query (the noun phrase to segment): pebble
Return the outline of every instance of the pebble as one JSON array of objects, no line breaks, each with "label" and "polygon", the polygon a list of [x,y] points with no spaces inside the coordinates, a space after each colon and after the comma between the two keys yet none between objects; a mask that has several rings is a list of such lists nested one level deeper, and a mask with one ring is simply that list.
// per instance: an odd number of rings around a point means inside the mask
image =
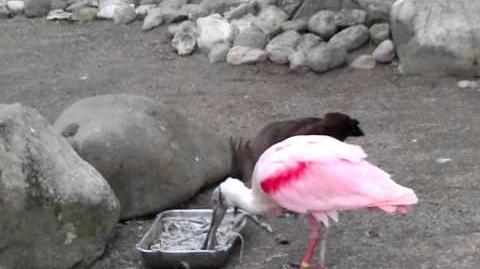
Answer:
[{"label": "pebble", "polygon": [[289,245],[290,243],[289,239],[285,236],[285,235],[281,234],[279,235],[275,238],[275,242],[280,245]]},{"label": "pebble", "polygon": [[98,9],[99,8],[91,7],[83,7],[73,11],[71,19],[75,21],[89,21],[93,20],[97,17]]},{"label": "pebble", "polygon": [[462,80],[457,83],[457,85],[458,87],[463,89],[466,88],[477,88],[478,86],[477,82],[470,80]]},{"label": "pebble", "polygon": [[390,63],[394,60],[395,56],[395,53],[394,44],[392,40],[385,40],[377,46],[377,48],[373,51],[372,55],[373,57],[377,62],[387,64],[385,63]]},{"label": "pebble", "polygon": [[249,64],[266,61],[268,58],[268,52],[264,51],[265,50],[251,48],[242,46],[233,46],[229,51],[226,58],[228,63],[232,65],[238,65]]},{"label": "pebble", "polygon": [[58,10],[51,10],[47,16],[46,19],[49,20],[67,20],[71,18],[72,17],[72,13],[66,12],[60,9],[56,9]]},{"label": "pebble", "polygon": [[231,47],[228,44],[224,43],[218,43],[209,51],[208,58],[210,63],[225,62],[226,60],[227,55]]},{"label": "pebble", "polygon": [[350,67],[357,69],[372,69],[375,67],[376,63],[375,59],[370,55],[368,55],[364,54],[366,55],[361,55],[354,60],[350,63]]},{"label": "pebble", "polygon": [[452,161],[452,159],[447,157],[442,157],[435,159],[436,162],[442,164],[447,163]]},{"label": "pebble", "polygon": [[380,233],[379,235],[378,231],[373,230],[369,230],[366,232],[366,236],[369,238],[378,238],[380,237]]},{"label": "pebble", "polygon": [[25,3],[23,1],[17,0],[11,0],[7,2],[7,6],[10,11],[11,12],[15,14],[19,14],[23,12],[25,7]]}]

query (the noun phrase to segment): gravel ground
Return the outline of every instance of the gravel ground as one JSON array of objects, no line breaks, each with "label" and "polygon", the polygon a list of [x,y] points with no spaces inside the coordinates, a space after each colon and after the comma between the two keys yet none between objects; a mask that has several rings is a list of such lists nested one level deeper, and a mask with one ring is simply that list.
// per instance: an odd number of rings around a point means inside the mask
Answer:
[{"label": "gravel ground", "polygon": [[[140,31],[141,23],[121,27],[110,22],[95,22],[80,24],[56,23],[38,19],[15,18],[0,21],[0,103],[21,102],[37,109],[52,122],[64,108],[77,100],[94,95],[112,93],[128,93],[144,95],[163,101],[222,135],[240,134],[251,135],[268,122],[286,118],[315,115],[320,116],[329,111],[340,111],[358,118],[367,136],[349,140],[362,145],[370,155],[369,159],[391,173],[396,181],[415,189],[421,201],[415,212],[405,217],[400,217],[365,211],[342,213],[338,224],[331,229],[328,242],[327,263],[330,269],[417,268],[426,269],[435,268],[480,269],[480,201],[479,197],[480,151],[480,92],[475,89],[458,89],[454,78],[440,78],[401,76],[395,66],[379,66],[369,71],[344,68],[322,74],[290,72],[287,67],[268,63],[248,66],[235,67],[224,64],[209,65],[206,56],[198,54],[184,58],[176,56],[170,47],[164,27],[146,33]],[[306,219],[293,217],[269,220],[275,230],[274,236],[254,228],[246,239],[241,263],[238,248],[225,268],[282,268],[287,262],[301,259],[309,238]],[[93,268],[144,269],[134,247],[153,221],[147,218],[118,224],[116,238]],[[209,188],[192,201],[179,207],[209,207]],[[284,245],[277,243],[279,237],[290,242]]]}]

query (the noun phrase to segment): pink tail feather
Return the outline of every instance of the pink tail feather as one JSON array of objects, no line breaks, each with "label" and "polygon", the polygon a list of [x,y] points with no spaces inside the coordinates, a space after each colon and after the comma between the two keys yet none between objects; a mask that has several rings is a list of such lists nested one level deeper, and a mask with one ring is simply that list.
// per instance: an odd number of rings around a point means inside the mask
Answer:
[{"label": "pink tail feather", "polygon": [[413,205],[418,203],[418,199],[414,192],[411,190],[407,188],[405,188],[406,192],[405,194],[398,198],[394,200],[387,203],[383,203],[382,205],[376,205],[377,208],[391,214],[397,213],[397,212],[401,214],[406,214],[413,210]]}]

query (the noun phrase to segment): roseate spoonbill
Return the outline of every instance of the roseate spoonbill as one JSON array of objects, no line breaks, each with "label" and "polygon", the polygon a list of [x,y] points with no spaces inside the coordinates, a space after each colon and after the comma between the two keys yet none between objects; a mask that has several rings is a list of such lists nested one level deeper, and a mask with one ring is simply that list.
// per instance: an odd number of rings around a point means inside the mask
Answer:
[{"label": "roseate spoonbill", "polygon": [[[379,209],[391,214],[396,213],[406,213],[410,207],[418,202],[417,197],[413,190],[402,186],[393,181],[387,173],[365,160],[367,155],[360,146],[348,144],[328,136],[309,135],[292,137],[274,145],[265,151],[261,156],[255,166],[252,177],[252,189],[247,188],[239,179],[228,178],[215,189],[212,195],[214,205],[212,221],[204,246],[209,248],[215,244],[215,232],[223,218],[226,208],[231,207],[238,207],[253,215],[277,216],[284,208],[291,211],[307,215],[311,231],[311,240],[301,264],[302,269],[311,268],[313,254],[326,228],[319,232],[318,222],[322,223],[324,227],[328,227],[330,219],[338,221],[337,212],[363,208],[374,209]],[[322,239],[320,260],[318,268],[325,268],[323,263],[324,243]]]},{"label": "roseate spoonbill", "polygon": [[345,114],[337,112],[326,113],[323,118],[311,117],[300,118],[289,120],[273,122],[263,127],[260,131],[253,139],[245,141],[240,138],[230,140],[230,146],[232,154],[231,163],[230,176],[241,180],[245,182],[249,185],[254,166],[256,162],[263,152],[271,146],[290,137],[300,135],[327,135],[343,141],[348,137],[354,137],[363,136],[364,132],[359,128],[359,121]]}]

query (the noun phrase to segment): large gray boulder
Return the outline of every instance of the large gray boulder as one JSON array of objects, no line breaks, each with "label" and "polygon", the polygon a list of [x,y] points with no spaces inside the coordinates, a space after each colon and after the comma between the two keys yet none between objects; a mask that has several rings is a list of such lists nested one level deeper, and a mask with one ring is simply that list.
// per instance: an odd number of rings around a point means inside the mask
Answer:
[{"label": "large gray boulder", "polygon": [[317,45],[321,42],[324,42],[324,38],[323,40],[321,37],[311,33],[307,33],[303,35],[302,35],[301,39],[299,43],[296,48],[298,50],[308,51],[311,48]]},{"label": "large gray boulder", "polygon": [[242,17],[243,18],[235,19],[231,20],[231,24],[237,31],[238,29],[238,33],[241,33],[247,29],[253,26],[258,27],[255,23],[258,19],[257,17],[252,14],[248,14]]},{"label": "large gray boulder", "polygon": [[191,54],[195,50],[196,44],[197,31],[195,23],[191,21],[185,21],[174,27],[170,27],[168,29],[175,28],[174,32],[174,36],[171,43],[172,47],[176,50],[178,54],[182,56]]},{"label": "large gray boulder", "polygon": [[396,48],[402,71],[409,74],[470,75],[480,75],[480,48],[479,44],[480,36],[480,1],[459,0],[430,1],[426,0],[400,0],[394,4],[392,8],[391,29],[394,43]]},{"label": "large gray boulder", "polygon": [[280,64],[284,64],[288,63],[288,56],[296,51],[295,49],[300,41],[302,36],[298,32],[294,31],[287,31],[278,35],[269,42],[265,49],[269,54],[269,59],[274,62]]},{"label": "large gray boulder", "polygon": [[68,139],[79,155],[95,167],[109,182],[120,201],[122,208],[121,219],[154,213],[192,198],[201,188],[222,179],[227,174],[229,166],[229,152],[227,144],[214,134],[207,131],[203,127],[188,120],[182,115],[163,104],[145,97],[121,94],[90,97],[76,102],[64,111],[54,124],[58,132]]},{"label": "large gray boulder", "polygon": [[375,23],[385,22],[389,22],[390,9],[395,0],[304,0],[300,7],[296,11],[293,17],[294,19],[303,18],[308,18],[321,10],[327,10],[338,11],[342,9],[361,9],[368,12],[367,25],[371,25]]},{"label": "large gray boulder", "polygon": [[[200,4],[201,9],[205,10],[206,12],[205,16],[206,15],[214,13],[223,13],[237,6],[246,2],[245,0],[194,0],[188,2],[195,4]],[[178,1],[176,0],[170,0],[173,1]]]},{"label": "large gray boulder", "polygon": [[284,31],[288,31],[292,30],[294,31],[303,32],[307,31],[308,27],[308,23],[307,20],[303,19],[296,19],[298,20],[294,20],[284,21],[286,22],[282,23],[281,30]]},{"label": "large gray boulder", "polygon": [[69,4],[67,1],[61,0],[52,0],[50,4],[50,10],[59,10],[57,9],[63,10],[67,8]]},{"label": "large gray boulder", "polygon": [[367,21],[368,14],[366,11],[358,9],[343,9],[336,13],[335,16],[335,21],[336,25],[339,29],[343,29],[354,25],[363,24]]},{"label": "large gray boulder", "polygon": [[25,0],[24,3],[25,3],[25,7],[24,14],[28,17],[42,17],[47,15],[50,10],[51,2],[51,0]]},{"label": "large gray boulder", "polygon": [[373,44],[379,44],[384,41],[390,38],[390,25],[387,23],[379,23],[371,26],[369,30],[370,34],[370,39]]},{"label": "large gray boulder", "polygon": [[20,0],[11,0],[7,1],[7,7],[9,11],[12,15],[19,14],[23,13],[25,8],[25,2]]},{"label": "large gray boulder", "polygon": [[63,137],[58,135],[45,119],[34,110],[18,104],[0,106],[0,268],[10,269],[23,268],[48,269],[85,268],[102,254],[110,238],[115,224],[119,218],[120,208],[119,203],[108,183],[93,167],[79,157]]},{"label": "large gray boulder", "polygon": [[355,8],[359,5],[351,3],[358,0],[304,0],[302,4],[298,7],[293,16],[294,19],[298,19],[302,18],[307,19],[322,10],[330,10],[337,11],[343,8]]},{"label": "large gray boulder", "polygon": [[306,65],[313,70],[319,73],[322,73],[334,68],[339,67],[345,64],[347,54],[347,50],[342,46],[335,45],[328,43],[321,43],[307,52],[306,57]]},{"label": "large gray boulder", "polygon": [[318,45],[325,41],[321,37],[311,33],[307,33],[302,36],[296,48],[296,51],[288,55],[288,60],[290,69],[307,69],[307,57],[308,51]]},{"label": "large gray boulder", "polygon": [[268,39],[267,35],[258,27],[254,25],[250,26],[252,27],[249,27],[238,34],[235,39],[233,43],[234,46],[242,46],[260,49],[264,49],[267,43],[267,39]]},{"label": "large gray boulder", "polygon": [[124,5],[115,9],[113,16],[113,20],[115,24],[127,24],[133,22],[136,18],[137,15],[133,6],[129,5]]},{"label": "large gray boulder", "polygon": [[360,6],[358,7],[368,12],[367,26],[370,26],[376,23],[388,22],[390,18],[390,12],[392,5],[396,0],[354,0]]},{"label": "large gray boulder", "polygon": [[277,2],[282,9],[289,15],[289,17],[293,16],[294,13],[299,7],[303,2],[303,0],[279,0]]},{"label": "large gray boulder", "polygon": [[254,1],[249,2],[243,3],[223,13],[225,19],[229,20],[236,19],[237,19],[242,17],[247,14],[252,13],[256,13],[256,9],[258,9],[258,2]]},{"label": "large gray boulder", "polygon": [[184,20],[188,18],[188,14],[178,9],[167,7],[163,8],[159,7],[149,9],[147,14],[144,19],[143,25],[142,26],[142,30],[146,31],[151,30],[161,25]]},{"label": "large gray boulder", "polygon": [[273,36],[280,31],[283,23],[288,20],[289,16],[280,8],[276,6],[270,5],[260,11],[254,22],[254,24],[264,31],[269,37]]},{"label": "large gray boulder", "polygon": [[234,39],[237,34],[234,27],[224,18],[219,14],[213,14],[209,16],[197,19],[197,23],[198,35],[197,44],[200,49],[207,52],[214,47],[217,43],[231,43]]},{"label": "large gray boulder", "polygon": [[336,13],[328,10],[322,10],[311,17],[308,22],[308,30],[313,33],[320,35],[322,37],[327,39],[333,36],[337,31],[337,26],[335,22]]},{"label": "large gray boulder", "polygon": [[8,9],[6,0],[1,0],[0,3],[0,19],[5,19],[10,17],[11,15],[9,9]]},{"label": "large gray boulder", "polygon": [[[97,16],[98,18],[107,19],[113,19],[116,9],[117,9],[124,6],[132,5],[134,4],[134,0],[100,0],[98,1],[99,7],[97,8],[99,8]],[[77,7],[80,7],[82,6],[82,1],[73,1],[77,3],[73,4],[74,5],[81,5]],[[78,9],[71,6],[67,8],[72,10],[76,9]],[[83,2],[84,3],[89,1],[87,1]]]},{"label": "large gray boulder", "polygon": [[369,29],[364,25],[356,25],[345,29],[341,31],[332,37],[329,41],[329,43],[345,47],[349,51],[354,50],[360,47],[365,44],[368,40],[369,36]]},{"label": "large gray boulder", "polygon": [[229,51],[231,48],[230,44],[222,43],[218,43],[209,51],[208,56],[209,62],[212,63],[225,62]]}]

